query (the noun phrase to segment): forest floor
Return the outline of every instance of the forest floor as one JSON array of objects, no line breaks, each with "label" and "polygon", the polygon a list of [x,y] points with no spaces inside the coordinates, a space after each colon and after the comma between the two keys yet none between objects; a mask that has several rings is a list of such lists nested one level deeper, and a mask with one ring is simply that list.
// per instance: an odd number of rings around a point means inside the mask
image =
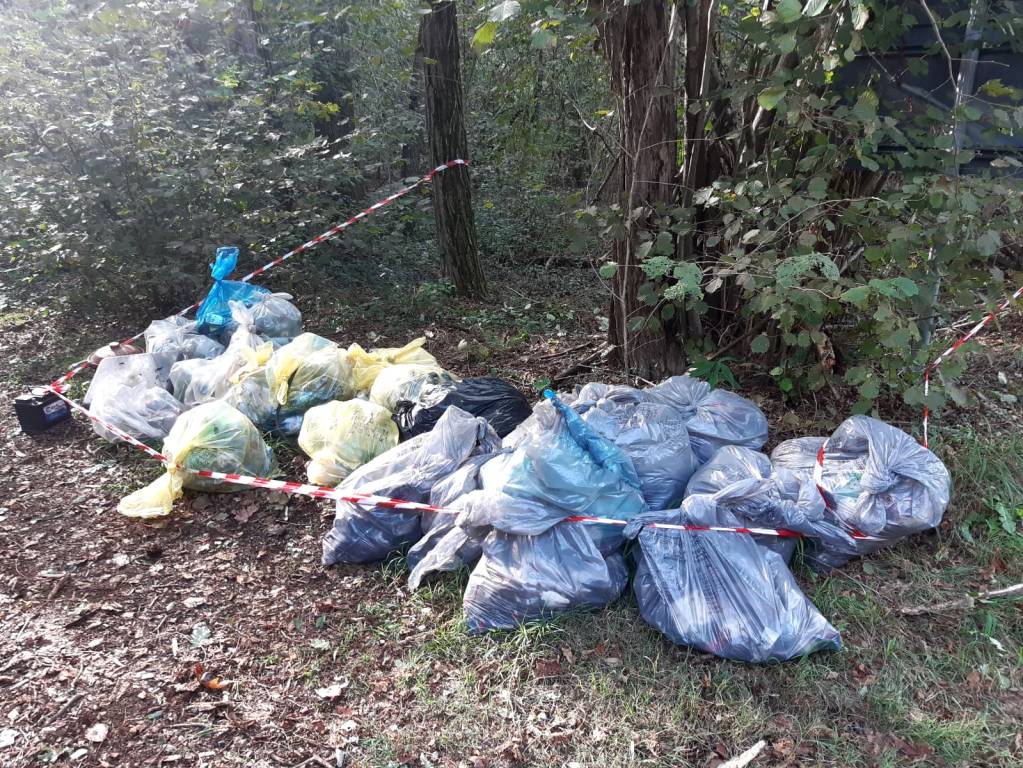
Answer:
[{"label": "forest floor", "polygon": [[[972,410],[943,410],[936,449],[955,475],[956,491],[943,527],[823,577],[798,568],[803,588],[843,636],[844,650],[768,667],[734,663],[673,645],[640,620],[631,593],[603,612],[572,616],[503,636],[469,638],[460,626],[463,573],[409,594],[400,558],[381,566],[321,568],[319,539],[332,520],[331,506],[304,498],[259,493],[187,494],[164,525],[144,525],[115,512],[118,498],[158,475],[160,469],[132,449],[103,442],[79,418],[34,438],[20,434],[9,404],[0,417],[0,764],[11,767],[50,764],[128,766],[572,766],[717,766],[763,739],[767,745],[751,766],[1019,765],[1023,757],[1023,604],[1006,599],[909,617],[901,611],[1016,582],[1023,571],[1023,542],[1015,516],[1023,503],[1023,438],[1019,431],[1022,358],[1016,346],[1005,344],[977,360],[973,375],[990,396]],[[601,335],[594,309],[605,306],[600,284],[589,267],[560,263],[492,264],[493,302],[455,302],[421,275],[433,273],[424,257],[405,256],[371,272],[350,271],[331,288],[298,268],[271,286],[294,290],[309,329],[346,343],[385,345],[427,334],[431,352],[459,374],[496,373],[532,391],[599,348]],[[147,323],[144,311],[101,322],[80,322],[30,309],[0,316],[5,363],[0,393],[8,404],[28,383],[48,380],[83,353]],[[843,416],[843,403],[785,403],[751,368],[739,362],[734,369],[744,393],[760,402],[771,419],[771,446],[788,436],[828,432]],[[285,448],[282,463],[289,478],[304,477],[301,457]],[[613,378],[612,371],[578,370],[569,381]],[[989,344],[1019,333],[992,332]]]}]

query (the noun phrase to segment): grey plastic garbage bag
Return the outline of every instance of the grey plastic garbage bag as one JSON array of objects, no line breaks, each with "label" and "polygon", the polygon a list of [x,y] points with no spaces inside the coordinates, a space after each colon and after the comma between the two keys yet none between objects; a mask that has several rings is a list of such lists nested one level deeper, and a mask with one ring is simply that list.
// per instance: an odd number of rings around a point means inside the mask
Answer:
[{"label": "grey plastic garbage bag", "polygon": [[[507,437],[504,444],[510,451],[485,464],[479,472],[485,490],[499,490],[513,497],[537,502],[561,512],[563,516],[582,515],[627,520],[648,509],[641,490],[641,483],[631,459],[614,444],[591,427],[572,409],[551,393],[545,393],[548,399],[537,405],[532,416]],[[613,526],[592,526],[591,533],[602,551],[609,552],[621,544],[621,531]]]},{"label": "grey plastic garbage bag", "polygon": [[[848,530],[862,532],[872,538],[856,540],[859,554],[866,554],[916,533],[939,526],[948,503],[951,491],[951,478],[944,464],[931,452],[919,444],[909,435],[888,424],[866,416],[853,416],[842,423],[825,443],[819,475],[816,479],[829,510],[836,520]],[[834,566],[844,564],[849,558],[844,554],[825,550],[820,555],[820,562]]]},{"label": "grey plastic garbage bag", "polygon": [[817,461],[818,453],[828,438],[822,437],[809,436],[786,440],[776,446],[769,456],[773,466],[786,468],[811,479]]},{"label": "grey plastic garbage bag", "polygon": [[759,545],[747,534],[670,530],[648,527],[646,523],[657,522],[681,525],[740,525],[739,521],[708,496],[689,496],[678,510],[651,513],[636,518],[627,526],[625,536],[639,542],[637,569],[633,584],[642,617],[676,644],[691,646],[724,658],[759,663],[790,659],[820,650],[840,648],[840,636],[802,592],[781,557]]},{"label": "grey plastic garbage bag", "polygon": [[592,610],[600,608],[618,599],[629,581],[627,571],[621,554],[603,555],[582,523],[557,522],[545,530],[527,535],[500,530],[506,523],[501,519],[507,510],[532,503],[506,496],[494,509],[494,528],[482,542],[482,556],[470,575],[463,599],[463,612],[469,633],[476,634],[497,630],[511,630],[531,622],[547,619],[570,610]]},{"label": "grey plastic garbage bag", "polygon": [[674,409],[683,419],[698,463],[706,463],[718,448],[728,445],[739,445],[759,450],[767,440],[768,428],[766,417],[755,403],[727,390],[713,389],[707,382],[687,376],[674,376],[648,389],[637,389],[629,386],[589,383],[577,391],[572,406],[581,411],[602,400],[620,403],[650,403],[663,405]]},{"label": "grey plastic garbage bag", "polygon": [[[471,457],[495,452],[500,446],[500,440],[486,422],[452,407],[440,420],[434,430],[397,446],[357,469],[338,486],[338,490],[366,494],[373,494],[415,502],[427,502],[433,486],[454,472]],[[375,506],[371,507],[338,501],[333,528],[322,538],[323,564],[376,562],[383,559],[390,553],[418,540],[422,534],[420,513]]]},{"label": "grey plastic garbage bag", "polygon": [[144,332],[146,352],[168,356],[174,362],[181,360],[198,358],[211,359],[218,356],[224,352],[225,346],[214,339],[197,332],[195,321],[179,316],[173,316],[151,322]]},{"label": "grey plastic garbage bag", "polygon": [[[726,446],[715,453],[711,460],[693,475],[687,488],[687,495],[712,495],[718,504],[736,516],[744,525],[788,530],[799,534],[812,544],[851,554],[856,552],[856,542],[827,512],[823,499],[811,478],[781,467],[774,468],[766,455],[741,446]],[[763,536],[754,535],[755,541],[778,553],[787,563],[795,550],[797,539],[767,535]]]},{"label": "grey plastic garbage bag", "polygon": [[259,296],[251,308],[255,332],[261,336],[274,339],[293,339],[302,333],[302,319],[301,312],[291,303],[292,295],[285,293],[274,293],[269,295]]},{"label": "grey plastic garbage bag", "polygon": [[594,401],[585,395],[594,393],[583,388],[583,397],[576,399],[566,398],[567,402],[582,415],[584,421],[625,453],[632,462],[640,482],[643,496],[651,509],[667,508],[680,502],[685,495],[686,483],[699,465],[694,453],[683,416],[677,411],[665,405],[656,403],[617,401],[609,397],[600,397]]},{"label": "grey plastic garbage bag", "polygon": [[[186,408],[162,387],[140,383],[133,386],[113,384],[100,389],[94,397],[89,409],[92,414],[140,440],[164,440],[178,417]],[[96,422],[92,422],[94,431],[101,437],[111,442],[118,442],[122,439]]]}]

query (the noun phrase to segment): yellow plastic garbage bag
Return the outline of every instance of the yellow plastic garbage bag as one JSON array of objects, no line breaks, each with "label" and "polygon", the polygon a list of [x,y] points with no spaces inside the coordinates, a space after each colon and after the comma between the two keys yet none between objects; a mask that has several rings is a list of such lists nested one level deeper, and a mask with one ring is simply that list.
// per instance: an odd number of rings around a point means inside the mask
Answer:
[{"label": "yellow plastic garbage bag", "polygon": [[128,517],[147,518],[161,517],[170,513],[174,501],[181,496],[183,487],[205,491],[239,491],[245,487],[218,480],[196,476],[187,470],[205,470],[264,477],[275,470],[275,456],[252,423],[236,409],[223,401],[214,401],[197,406],[184,413],[177,419],[164,442],[163,453],[171,463],[165,474],[149,485],[123,498],[117,510]]},{"label": "yellow plastic garbage bag", "polygon": [[458,380],[449,373],[433,365],[407,364],[399,364],[385,367],[376,378],[370,390],[370,400],[392,412],[397,409],[397,404],[402,401],[416,401],[423,388],[428,385],[453,384]]},{"label": "yellow plastic garbage bag", "polygon": [[348,349],[349,359],[353,367],[353,380],[357,392],[368,392],[379,374],[388,366],[399,364],[411,364],[431,366],[440,369],[439,362],[423,348],[426,341],[425,337],[420,337],[399,348],[374,348],[368,352],[357,344],[352,344]]},{"label": "yellow plastic garbage bag", "polygon": [[312,459],[307,466],[308,481],[317,485],[335,486],[357,468],[398,444],[399,434],[396,424],[392,421],[390,412],[376,404],[356,399],[343,402],[334,401],[311,408],[306,414],[298,438],[299,447]]},{"label": "yellow plastic garbage bag", "polygon": [[329,340],[311,333],[303,333],[275,352],[266,365],[266,373],[271,396],[279,407],[279,419],[303,413],[312,407],[334,400],[347,400],[357,393],[353,383],[353,370],[348,353]]}]

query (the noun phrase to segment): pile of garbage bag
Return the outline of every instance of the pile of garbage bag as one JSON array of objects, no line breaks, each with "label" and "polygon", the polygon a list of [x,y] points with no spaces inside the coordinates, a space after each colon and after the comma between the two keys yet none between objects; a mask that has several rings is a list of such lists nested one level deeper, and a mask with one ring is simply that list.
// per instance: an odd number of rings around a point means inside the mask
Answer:
[{"label": "pile of garbage bag", "polygon": [[[302,316],[287,295],[227,279],[237,263],[237,249],[220,249],[212,267],[214,282],[194,321],[177,316],[155,321],[145,330],[146,351],[101,360],[85,400],[96,417],[137,438],[163,441],[166,473],[119,503],[121,513],[142,518],[165,516],[184,489],[238,492],[242,487],[200,472],[266,477],[276,471],[276,459],[263,433],[297,438],[310,483],[338,489],[334,521],[322,540],[323,564],[378,562],[397,552],[406,554],[411,589],[446,572],[469,570],[462,608],[469,633],[511,629],[571,611],[600,609],[622,596],[634,565],[633,586],[642,618],[674,642],[733,659],[762,664],[841,646],[838,632],[801,592],[788,566],[798,548],[811,568],[831,569],[940,524],[951,494],[949,472],[935,455],[895,427],[862,415],[845,420],[829,437],[804,437],[782,442],[766,456],[767,419],[754,402],[686,375],[646,388],[592,382],[560,395],[550,392],[534,406],[512,383],[490,377],[460,379],[425,349],[423,337],[395,349],[346,346],[302,330]],[[95,431],[113,442],[119,438],[99,424]]]}]

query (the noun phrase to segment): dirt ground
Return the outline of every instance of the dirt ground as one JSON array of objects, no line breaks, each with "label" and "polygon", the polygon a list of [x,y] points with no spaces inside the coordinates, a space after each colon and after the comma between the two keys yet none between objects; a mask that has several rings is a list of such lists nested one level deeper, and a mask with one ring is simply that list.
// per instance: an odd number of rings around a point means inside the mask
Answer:
[{"label": "dirt ground", "polygon": [[[1019,532],[991,517],[998,502],[1018,510],[1018,437],[1019,409],[1007,396],[976,430],[950,426],[939,444],[957,479],[957,496],[942,528],[827,576],[799,571],[805,590],[843,634],[844,650],[773,667],[751,667],[675,647],[640,620],[631,596],[601,613],[576,615],[500,637],[468,638],[460,625],[461,574],[409,594],[401,559],[380,566],[321,568],[319,539],[332,519],[329,504],[265,493],[187,494],[163,525],[139,524],[115,513],[118,498],[158,475],[159,468],[131,448],[104,443],[79,418],[37,437],[21,435],[10,406],[0,409],[0,760],[3,766],[410,766],[717,766],[763,739],[767,743],[751,766],[1020,765],[1023,760],[1023,627],[1019,603],[1002,600],[910,618],[900,610],[1019,581],[1023,552]],[[533,391],[567,370],[569,382],[610,377],[602,368],[571,370],[600,347],[599,290],[584,266],[555,274],[537,266],[498,272],[493,303],[436,306],[352,291],[333,300],[298,301],[309,329],[346,342],[399,343],[423,331],[437,357],[459,373],[498,373]],[[82,352],[135,327],[71,321],[27,312],[1,322],[6,371],[0,393],[7,403],[30,382],[47,379]],[[826,428],[833,419],[825,409],[784,407],[770,391],[752,389],[771,418],[772,440]],[[302,458],[284,451],[286,476],[303,478]],[[1019,387],[1020,355],[1014,348],[1007,392]]]}]

